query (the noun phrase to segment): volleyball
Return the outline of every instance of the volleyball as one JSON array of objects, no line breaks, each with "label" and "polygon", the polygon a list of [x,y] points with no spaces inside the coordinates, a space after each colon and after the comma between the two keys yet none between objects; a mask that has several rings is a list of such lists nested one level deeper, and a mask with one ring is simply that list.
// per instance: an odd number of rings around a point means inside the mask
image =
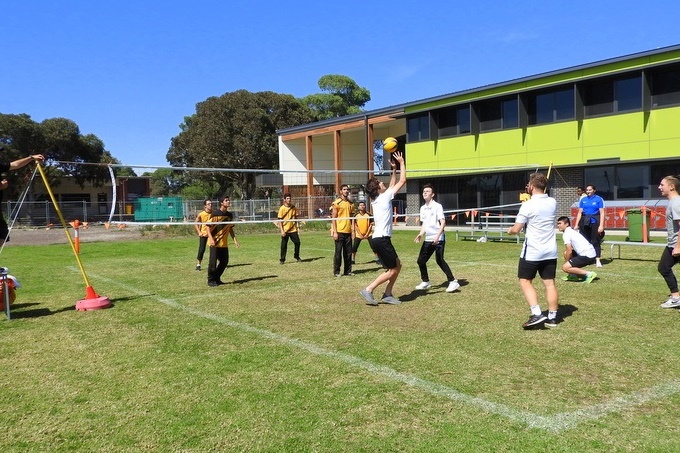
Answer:
[{"label": "volleyball", "polygon": [[388,137],[383,140],[383,150],[391,153],[395,151],[396,151],[398,144],[397,139],[393,137]]}]

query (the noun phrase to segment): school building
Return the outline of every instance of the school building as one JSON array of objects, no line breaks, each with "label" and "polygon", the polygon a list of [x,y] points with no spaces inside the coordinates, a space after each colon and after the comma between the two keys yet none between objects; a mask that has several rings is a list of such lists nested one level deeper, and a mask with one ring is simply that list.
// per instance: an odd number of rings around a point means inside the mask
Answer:
[{"label": "school building", "polygon": [[[627,228],[625,209],[647,206],[654,211],[650,220],[652,228],[664,228],[664,203],[656,187],[663,176],[680,173],[680,44],[511,80],[357,114],[279,130],[279,161],[285,189],[299,196],[336,194],[342,183],[360,189],[381,163],[380,139],[390,136],[396,137],[405,153],[409,177],[406,189],[399,196],[406,205],[406,214],[416,214],[421,203],[420,188],[425,183],[432,183],[445,210],[469,210],[506,214],[516,213],[518,198],[526,183],[528,175],[537,169],[546,173],[552,163],[550,194],[558,200],[558,215],[571,215],[571,205],[577,200],[576,187],[594,184],[607,205],[606,228]],[[465,222],[460,216],[451,223]]]}]

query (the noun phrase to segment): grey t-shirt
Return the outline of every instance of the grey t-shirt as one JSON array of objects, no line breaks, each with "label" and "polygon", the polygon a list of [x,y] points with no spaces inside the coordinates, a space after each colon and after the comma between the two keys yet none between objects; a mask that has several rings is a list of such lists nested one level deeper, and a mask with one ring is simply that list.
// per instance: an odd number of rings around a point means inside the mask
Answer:
[{"label": "grey t-shirt", "polygon": [[668,237],[668,247],[674,247],[678,240],[678,235],[680,216],[680,196],[676,196],[668,200],[669,202],[666,208],[666,225]]}]

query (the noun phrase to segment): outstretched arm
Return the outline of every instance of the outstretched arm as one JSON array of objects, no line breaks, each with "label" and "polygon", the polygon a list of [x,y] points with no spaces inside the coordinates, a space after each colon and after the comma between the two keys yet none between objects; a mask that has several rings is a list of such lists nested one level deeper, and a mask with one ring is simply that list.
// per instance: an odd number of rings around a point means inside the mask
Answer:
[{"label": "outstretched arm", "polygon": [[41,154],[32,155],[10,162],[10,170],[16,170],[25,166],[34,161],[44,162],[44,156]]}]

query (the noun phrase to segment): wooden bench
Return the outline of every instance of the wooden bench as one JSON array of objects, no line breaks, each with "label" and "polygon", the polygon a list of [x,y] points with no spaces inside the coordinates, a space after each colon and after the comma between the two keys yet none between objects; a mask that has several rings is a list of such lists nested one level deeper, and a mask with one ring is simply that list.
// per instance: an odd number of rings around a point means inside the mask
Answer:
[{"label": "wooden bench", "polygon": [[603,244],[610,245],[610,257],[613,261],[614,257],[613,253],[614,247],[617,247],[618,253],[617,257],[621,260],[621,246],[632,246],[655,247],[664,247],[668,244],[664,243],[638,242],[620,241],[604,241]]},{"label": "wooden bench", "polygon": [[464,240],[479,240],[483,237],[485,242],[490,241],[510,241],[518,243],[523,239],[524,235],[523,231],[516,235],[511,235],[507,233],[508,228],[515,224],[515,216],[483,215],[479,220],[465,222],[470,229],[461,231],[456,230],[456,238],[457,242],[461,238]]}]

